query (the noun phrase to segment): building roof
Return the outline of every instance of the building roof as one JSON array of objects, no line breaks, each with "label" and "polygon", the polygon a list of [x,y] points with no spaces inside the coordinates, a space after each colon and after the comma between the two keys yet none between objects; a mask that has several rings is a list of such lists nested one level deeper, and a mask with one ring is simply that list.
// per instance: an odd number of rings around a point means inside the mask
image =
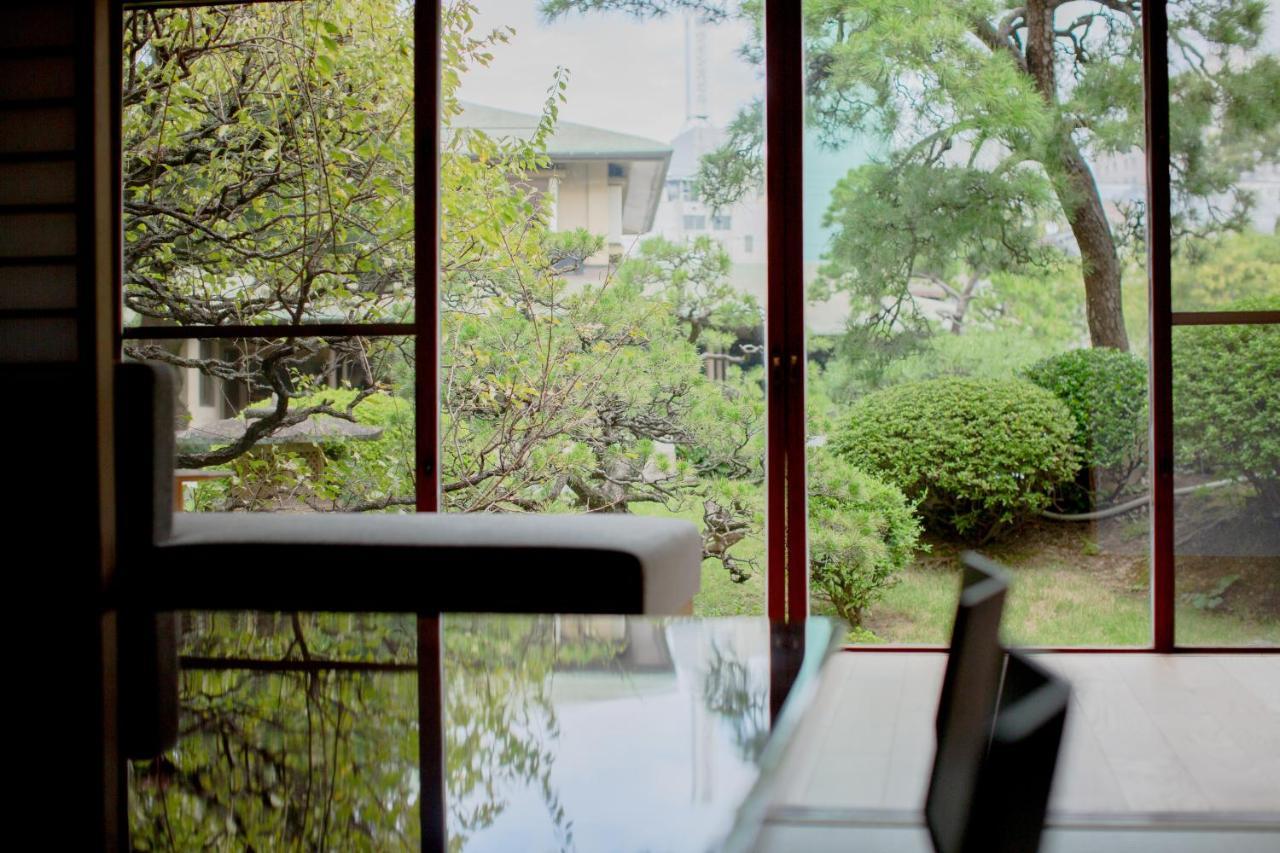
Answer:
[{"label": "building roof", "polygon": [[[668,144],[655,140],[572,122],[558,121],[547,147],[547,154],[554,159],[668,159],[672,150]],[[474,128],[494,137],[530,138],[536,129],[539,116],[461,101],[462,114],[453,119],[453,126],[461,128]]]},{"label": "building roof", "polygon": [[[626,180],[623,193],[622,234],[633,235],[651,232],[672,154],[671,146],[660,141],[571,122],[558,121],[547,145],[547,154],[555,164],[577,161],[604,161],[622,167]],[[453,127],[475,129],[495,138],[529,139],[537,129],[538,116],[461,101],[462,114],[453,119]]]}]

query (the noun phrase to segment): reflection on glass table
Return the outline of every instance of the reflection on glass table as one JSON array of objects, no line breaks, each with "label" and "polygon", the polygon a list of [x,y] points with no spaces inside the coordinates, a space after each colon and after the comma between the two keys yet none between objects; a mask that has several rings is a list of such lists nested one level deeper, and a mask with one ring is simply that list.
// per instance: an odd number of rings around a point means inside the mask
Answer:
[{"label": "reflection on glass table", "polygon": [[[592,616],[448,616],[443,619],[445,752],[449,849],[454,850],[703,850],[720,845],[738,819],[739,808],[760,779],[762,753],[778,749],[792,728],[782,725],[769,737],[785,696],[809,696],[818,669],[841,635],[828,620],[814,619],[797,629],[754,618],[686,619]],[[136,762],[129,773],[132,845],[139,849],[235,848],[416,849],[420,846],[417,676],[414,662],[300,659],[286,651],[287,660],[188,658],[181,685],[181,740],[174,750],[150,762]],[[204,630],[223,630],[235,621],[207,621]]]}]

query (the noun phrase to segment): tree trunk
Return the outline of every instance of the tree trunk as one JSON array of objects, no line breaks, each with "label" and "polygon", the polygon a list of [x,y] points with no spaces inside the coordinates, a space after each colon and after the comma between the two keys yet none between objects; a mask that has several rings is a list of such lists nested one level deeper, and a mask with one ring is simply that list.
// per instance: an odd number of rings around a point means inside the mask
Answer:
[{"label": "tree trunk", "polygon": [[[1056,192],[1081,253],[1086,299],[1086,311],[1092,346],[1128,351],[1129,345],[1124,323],[1121,293],[1121,271],[1114,240],[1093,175],[1068,129],[1062,128],[1055,154],[1049,154],[1057,161],[1044,164],[1054,173]],[[1027,25],[1025,67],[1046,103],[1057,108],[1057,95],[1054,64],[1054,36],[1053,17],[1056,4],[1046,0],[1028,0],[1026,7]]]},{"label": "tree trunk", "polygon": [[1065,186],[1059,186],[1057,193],[1081,253],[1086,299],[1086,311],[1092,347],[1107,347],[1128,352],[1129,344],[1124,321],[1121,288],[1121,269],[1112,233],[1093,177],[1081,153],[1071,140],[1064,138],[1061,144],[1061,165],[1066,176]]}]

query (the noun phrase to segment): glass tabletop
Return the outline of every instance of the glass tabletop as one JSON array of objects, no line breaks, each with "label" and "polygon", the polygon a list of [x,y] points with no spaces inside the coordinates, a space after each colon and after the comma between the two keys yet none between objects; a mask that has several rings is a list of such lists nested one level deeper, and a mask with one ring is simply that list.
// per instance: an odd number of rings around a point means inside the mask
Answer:
[{"label": "glass tabletop", "polygon": [[[739,819],[740,808],[791,731],[786,720],[811,687],[821,663],[838,644],[839,634],[828,620],[812,619],[798,629],[755,618],[694,619],[593,616],[455,616],[442,617],[445,818],[449,850],[706,850],[719,846]],[[270,620],[283,634],[276,639],[256,621],[254,638],[227,643],[207,635],[228,625],[205,621],[201,637],[184,636],[184,648],[202,652],[185,658],[181,681],[181,738],[176,748],[151,762],[134,762],[130,775],[130,824],[134,848],[281,846],[335,849],[417,849],[422,845],[418,729],[420,716],[417,665],[400,644],[395,655],[381,655],[368,635],[349,657],[298,652],[298,619]],[[246,645],[277,652],[272,656],[245,654]]]}]

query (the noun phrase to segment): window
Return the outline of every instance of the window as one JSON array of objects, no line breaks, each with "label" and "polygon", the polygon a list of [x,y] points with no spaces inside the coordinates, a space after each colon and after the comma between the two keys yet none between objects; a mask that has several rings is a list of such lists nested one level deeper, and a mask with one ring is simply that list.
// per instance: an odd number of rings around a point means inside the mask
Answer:
[{"label": "window", "polygon": [[[437,104],[412,97],[425,72],[412,60],[413,11],[395,0],[323,0],[126,12],[122,106],[124,352],[169,361],[189,371],[197,409],[225,404],[242,424],[286,396],[291,408],[381,430],[378,438],[269,451],[184,444],[185,461],[232,472],[195,488],[192,507],[242,508],[249,460],[281,475],[254,507],[392,511],[573,509],[684,512],[710,532],[717,511],[749,515],[754,563],[768,580],[772,614],[802,618],[812,605],[862,623],[858,638],[908,643],[942,641],[946,583],[914,584],[965,541],[996,552],[1041,535],[1024,566],[1044,608],[1084,601],[1095,622],[1026,620],[1026,643],[1172,646],[1175,611],[1186,643],[1275,642],[1256,602],[1277,550],[1265,532],[1249,533],[1271,481],[1206,444],[1190,418],[1205,387],[1182,353],[1248,344],[1275,324],[1274,227],[1275,117],[1246,121],[1226,107],[1274,55],[1274,9],[1230,32],[1209,29],[1179,1],[1140,15],[1104,3],[1086,20],[1055,9],[1058,86],[1016,113],[976,107],[962,75],[940,73],[976,48],[961,19],[929,50],[886,53],[878,64],[897,85],[866,115],[846,110],[859,66],[846,47],[883,51],[886,20],[798,29],[790,3],[764,3],[769,22],[639,22],[582,5],[537,29],[526,4],[490,1],[444,8],[443,30],[476,20],[529,23],[511,44],[491,44],[493,60],[447,53],[438,181],[415,179],[414,152]],[[710,356],[727,379],[678,400],[702,413],[734,408],[744,435],[710,434],[686,447],[691,409],[662,411],[671,421],[649,436],[634,421],[622,437],[573,432],[571,411],[659,407],[659,387],[641,404],[625,389],[545,410],[525,352],[500,345],[543,315],[514,311],[513,288],[552,293],[558,311],[618,266],[633,295],[583,326],[606,329],[650,297],[673,303],[685,360],[703,377]],[[1016,472],[1012,511],[990,496],[923,494],[855,429],[852,416],[926,381],[950,394],[982,385],[985,403],[1024,393],[1010,408],[1024,414],[1042,404],[1056,444],[1023,448],[1050,466]],[[660,105],[617,94],[636,81],[694,26],[733,26],[780,88],[768,97],[755,70],[730,57],[736,94],[708,119],[731,133],[718,153],[747,152],[719,185],[708,176],[670,178],[684,119],[662,124]],[[895,487],[911,510],[879,545],[900,555],[925,542],[933,555],[889,560],[894,588],[873,579],[865,598],[836,605],[818,579],[857,538],[841,527],[840,482]],[[718,233],[734,230],[730,214],[682,214],[686,246],[647,244],[661,196],[721,208],[745,196],[731,179],[764,180],[765,206],[804,225],[771,232],[763,264],[720,264]],[[538,80],[565,98],[548,106],[515,85],[503,51],[547,50],[574,27],[596,27],[603,43],[628,44],[603,72]],[[1076,104],[1086,67],[1119,67],[1114,102],[1049,161],[1006,162],[1022,138]],[[664,504],[665,484],[688,473],[751,481],[752,498],[733,511],[733,486],[708,510]],[[1060,436],[1081,415],[1059,391],[1075,369],[1115,382],[1104,416]],[[1143,156],[1141,94],[1167,97],[1153,120],[1180,120],[1172,151]],[[451,236],[505,225],[522,233],[506,259]],[[566,426],[560,451],[520,445],[535,410]],[[1214,538],[1195,524],[1237,530],[1231,571],[1204,568]],[[975,54],[994,76],[1025,43],[1026,20],[1012,16],[1009,48]],[[443,223],[415,215],[459,187],[483,187],[494,210],[446,197]],[[1197,52],[1213,107],[1178,111]],[[244,153],[242,181],[221,196],[201,190],[227,178],[212,150]],[[522,195],[554,172],[558,180],[554,218]],[[806,81],[800,51],[847,68]],[[239,111],[219,111],[218,92],[251,80]],[[1070,579],[1053,553],[1082,554],[1091,576]],[[1068,522],[1150,497],[1151,511]],[[557,362],[569,366],[618,340],[606,334]],[[1063,198],[1049,174],[1092,175]],[[1247,387],[1253,374],[1238,362],[1220,385]],[[677,283],[683,262],[709,272],[706,282]],[[440,264],[417,260],[443,226]],[[302,94],[332,105],[323,113],[301,110]],[[767,467],[735,468],[748,446]],[[1148,472],[1168,463],[1176,476],[1152,483]],[[1167,159],[1173,177],[1145,187]],[[184,144],[193,156],[157,163]],[[898,618],[924,600],[933,612]]]},{"label": "window", "polygon": [[1172,601],[1173,635],[1158,639],[1184,646],[1280,646],[1280,622],[1274,605],[1280,592],[1280,446],[1275,437],[1280,426],[1280,359],[1280,170],[1280,149],[1272,111],[1256,122],[1239,122],[1231,105],[1245,82],[1272,75],[1280,54],[1280,6],[1271,0],[1258,18],[1228,31],[1210,30],[1181,3],[1170,4],[1167,47],[1168,121],[1176,132],[1168,152],[1170,179],[1166,244],[1152,241],[1170,257],[1168,303],[1173,329],[1153,340],[1151,361],[1160,365],[1153,415],[1157,432],[1169,436],[1156,450],[1163,469],[1173,474],[1155,482],[1155,499],[1166,509],[1157,519],[1157,584]]},{"label": "window", "polygon": [[[746,351],[763,337],[764,269],[735,267],[728,247],[706,236],[706,215],[681,215],[672,224],[698,233],[689,240],[659,232],[661,192],[694,200],[694,181],[673,169],[697,167],[689,152],[682,76],[654,77],[654,67],[688,68],[686,27],[708,26],[680,14],[653,20],[572,9],[543,22],[529,0],[476,0],[470,12],[479,33],[514,27],[517,33],[485,48],[493,59],[482,63],[446,54],[442,117],[443,269],[440,291],[442,401],[440,455],[444,511],[623,512],[690,519],[700,527],[707,545],[696,612],[763,613],[764,379],[760,355]],[[765,94],[757,67],[739,58],[735,49],[753,31],[748,20],[727,23],[719,40],[707,40],[716,91],[731,93],[711,111],[729,120]],[[540,156],[562,175],[555,235],[525,221],[519,187],[503,193],[497,176],[518,173]],[[467,235],[498,220],[503,240],[477,246]],[[555,311],[528,311],[529,292]],[[555,128],[544,140],[534,132],[543,121]],[[545,101],[548,87],[557,93],[553,114]],[[583,33],[602,50],[583,52]],[[464,26],[445,12],[444,28]],[[721,358],[719,372],[706,369],[715,356]]]},{"label": "window", "polygon": [[[128,356],[166,362],[181,370],[193,397],[177,401],[189,419],[176,432],[177,467],[203,472],[181,495],[184,512],[400,512],[435,509],[436,489],[419,486],[434,440],[435,383],[417,380],[434,374],[434,297],[417,313],[418,294],[433,293],[430,262],[417,267],[415,245],[427,243],[414,212],[419,198],[433,195],[434,180],[415,182],[414,20],[411,6],[392,0],[335,0],[124,10],[122,23],[121,158],[123,222],[122,351]],[[318,845],[383,844],[417,833],[418,751],[415,743],[417,630],[413,615],[232,613],[195,611],[181,614],[182,701],[208,702],[226,724],[224,745],[253,758],[241,767],[255,785],[306,758],[311,736],[352,744],[355,753],[329,757],[377,775],[376,819],[336,822],[324,842],[304,828],[292,837]],[[136,843],[196,846],[225,832],[199,826],[208,807],[229,815],[240,802],[177,785],[170,800],[146,764],[131,769],[131,829]],[[300,825],[326,822],[304,799],[284,806],[299,809]],[[338,782],[322,794],[329,802],[366,795]],[[269,816],[243,831],[250,836],[279,829]],[[196,758],[204,778],[215,778],[221,768]],[[270,737],[249,720],[275,718]],[[329,662],[308,673],[300,655]],[[277,672],[253,672],[254,661],[270,660]],[[270,424],[258,441],[250,430]]]},{"label": "window", "polygon": [[[438,226],[415,218],[415,119],[413,93],[418,72],[406,45],[414,32],[411,9],[393,0],[321,0],[126,12],[122,95],[125,258],[123,349],[131,356],[168,361],[232,407],[223,419],[195,406],[179,438],[180,464],[221,472],[190,489],[187,510],[336,511],[602,511],[689,515],[706,531],[733,532],[707,571],[739,611],[762,612],[764,381],[758,343],[763,337],[763,267],[730,273],[728,249],[717,242],[636,240],[652,231],[661,192],[695,198],[692,179],[666,179],[681,125],[680,91],[655,92],[643,69],[684,59],[681,19],[663,27],[584,18],[602,41],[629,44],[626,63],[614,56],[572,85],[553,59],[578,48],[570,25],[535,28],[533,4],[496,0],[443,7],[441,28],[460,33],[472,19],[528,34],[491,43],[492,61],[466,51],[444,54],[438,190],[443,195],[441,274],[429,289],[413,248]],[[719,75],[742,99],[718,107],[727,119],[764,94],[761,80],[726,40]],[[202,154],[216,140],[246,160],[239,176]],[[169,138],[181,161],[159,172],[149,154]],[[510,62],[542,69],[538,85],[513,85]],[[554,212],[537,203],[552,174],[556,183]],[[256,444],[239,438],[273,418],[278,422]],[[708,352],[722,360],[714,382],[704,369]],[[531,291],[555,310],[525,310]],[[193,361],[178,355],[189,341],[201,356]],[[226,91],[236,91],[236,110],[222,109]],[[307,109],[308,97],[330,104],[322,113]],[[750,37],[746,21],[735,25],[738,39]],[[685,223],[705,232],[706,216]],[[564,95],[548,105],[547,87]]]},{"label": "window", "polygon": [[[192,489],[188,509],[354,511],[415,505],[412,401],[415,296],[412,93],[415,64],[403,48],[411,36],[412,15],[392,2],[348,2],[229,5],[186,10],[125,11],[121,99],[124,251],[123,311],[125,355],[167,362],[183,372],[196,397],[178,403],[190,420],[178,435],[179,467],[217,471]],[[248,425],[277,422],[257,444],[240,441]],[[162,140],[176,159],[159,169],[153,155]],[[234,152],[235,170],[207,151]],[[289,424],[301,414],[310,426],[305,437]],[[307,109],[308,100],[329,104],[323,112]],[[226,109],[226,92],[236,92],[235,109]]]},{"label": "window", "polygon": [[[237,418],[194,417],[178,435],[179,465],[212,471],[183,504],[186,511],[621,511],[689,517],[704,533],[702,613],[759,613],[799,621],[813,609],[849,619],[854,643],[943,643],[959,547],[975,543],[1018,566],[1009,622],[1012,640],[1047,645],[1226,646],[1276,644],[1275,425],[1276,235],[1256,218],[1274,198],[1276,118],[1236,110],[1271,66],[1274,12],[1219,29],[1181,2],[1142,5],[1140,34],[1131,7],[1057,8],[1044,52],[1063,65],[1059,88],[1039,94],[1009,58],[1031,37],[1014,5],[992,11],[1013,35],[985,54],[966,19],[941,2],[931,30],[879,33],[889,19],[800,22],[800,3],[766,0],[761,21],[732,19],[771,83],[733,58],[707,65],[740,75],[718,123],[733,130],[720,153],[751,151],[718,183],[666,178],[683,124],[651,120],[680,93],[653,90],[652,69],[694,21],[642,22],[587,10],[573,19],[619,47],[601,72],[565,79],[554,66],[583,42],[574,28],[537,27],[532,3],[431,4],[446,35],[493,33],[519,15],[521,35],[446,39],[441,97],[412,51],[439,35],[400,0],[319,0],[125,12],[122,79],[123,352],[188,370],[198,407],[227,400]],[[294,753],[348,725],[379,795],[361,803],[378,825],[345,828],[399,840],[415,809],[415,721],[407,716],[418,637],[411,620],[353,615],[187,613],[181,650],[200,665],[186,685],[248,708],[234,747],[249,756],[268,739]],[[767,264],[735,264],[713,232],[680,242],[649,237],[661,194],[721,210],[756,177],[768,188]],[[1035,135],[1099,101],[1072,88],[1096,84],[1095,67],[1122,76],[1107,104],[1069,140]],[[171,801],[157,778],[134,790],[143,809],[202,820],[203,803]],[[508,47],[548,63],[522,96],[502,58]],[[311,428],[276,421],[269,441],[245,441],[247,423],[278,416],[282,401]],[[551,171],[558,179],[554,221],[532,201]],[[966,90],[978,70],[1028,96],[1009,110],[1008,87]],[[912,457],[961,474],[943,485],[909,468]],[[264,698],[284,709],[266,735],[252,707]],[[1142,89],[1156,97],[1147,139],[1140,138]],[[851,90],[890,99],[850,115]],[[228,671],[247,658],[272,664],[248,678]],[[684,231],[708,231],[701,214],[681,217]],[[1092,398],[1063,393],[1079,380],[1094,384]],[[729,215],[713,215],[711,232],[732,230]],[[342,672],[307,669],[313,654]],[[1066,191],[1048,176],[1076,175]]]},{"label": "window", "polygon": [[[1047,117],[1066,107],[1087,60],[1060,48],[1078,38],[1130,70],[1126,78],[1138,89],[1142,52],[1132,16],[1100,6],[1087,36],[1065,8],[1052,14],[1063,22],[1044,49],[1015,12],[1009,44],[975,51],[972,34],[929,44],[924,32],[905,31],[922,49],[903,49],[893,36],[902,23],[874,18],[826,29],[808,45],[811,68],[823,69],[805,118],[822,153],[806,160],[805,250],[812,298],[806,306],[809,354],[808,492],[810,589],[814,609],[857,624],[859,643],[946,644],[958,586],[956,553],[969,546],[989,550],[1015,571],[1015,607],[1002,623],[1012,642],[1043,646],[1146,645],[1151,635],[1149,594],[1142,577],[1151,528],[1142,512],[1110,512],[1146,494],[1146,252],[1131,230],[1146,193],[1140,97],[1111,101],[1107,109],[1130,118],[1127,135],[1103,139],[1083,128],[1070,144],[1050,140],[1025,157],[1026,123],[990,117],[1013,96],[981,91],[980,76],[1014,71],[1028,84],[1018,104]],[[879,79],[889,82],[883,113],[851,118],[842,105],[844,96]],[[1010,61],[1040,48],[1054,57],[1056,86],[1044,92],[1031,83],[1026,63]],[[872,518],[883,519],[882,551],[871,557],[857,531]],[[933,13],[956,33],[971,29],[956,5],[939,3]],[[1073,190],[1055,190],[1050,177],[1079,163]],[[977,66],[957,77],[936,70],[972,60]],[[1114,571],[1135,580],[1104,581]]]}]

